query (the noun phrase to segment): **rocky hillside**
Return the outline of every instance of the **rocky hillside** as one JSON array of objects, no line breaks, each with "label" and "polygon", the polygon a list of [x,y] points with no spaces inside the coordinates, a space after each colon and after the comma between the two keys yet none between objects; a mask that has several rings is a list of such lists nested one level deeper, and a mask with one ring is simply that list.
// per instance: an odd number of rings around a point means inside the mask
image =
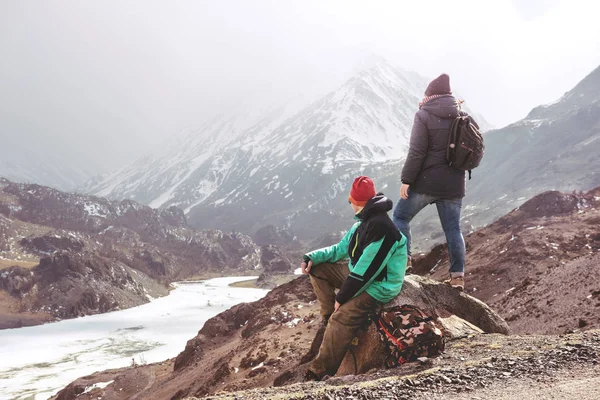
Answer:
[{"label": "rocky hillside", "polygon": [[261,265],[261,252],[250,237],[237,233],[227,233],[215,230],[198,231],[189,227],[182,211],[174,207],[162,210],[155,210],[132,201],[114,202],[101,198],[66,193],[38,185],[26,185],[0,180],[0,328],[28,325],[58,318],[67,318],[102,312],[139,305],[154,297],[166,295],[168,283],[185,278],[215,275],[237,275],[257,272]]},{"label": "rocky hillside", "polygon": [[[600,327],[600,187],[586,193],[568,194],[552,191],[538,195],[492,224],[466,237],[467,249],[466,286],[467,292],[487,303],[508,321],[513,331],[519,333],[562,333],[581,328]],[[414,264],[417,273],[430,274],[439,279],[447,275],[448,265],[446,245],[439,245],[429,253],[416,258]]]}]

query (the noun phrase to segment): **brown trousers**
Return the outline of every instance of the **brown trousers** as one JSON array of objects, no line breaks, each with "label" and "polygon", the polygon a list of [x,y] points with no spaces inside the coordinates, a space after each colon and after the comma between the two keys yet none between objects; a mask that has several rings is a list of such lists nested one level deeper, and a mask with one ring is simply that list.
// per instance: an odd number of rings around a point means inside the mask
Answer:
[{"label": "brown trousers", "polygon": [[320,312],[323,317],[332,314],[325,331],[323,340],[317,356],[308,368],[320,378],[326,375],[334,376],[338,369],[358,329],[365,323],[367,319],[375,310],[380,303],[365,292],[351,299],[345,303],[334,314],[335,289],[339,289],[349,274],[347,263],[324,263],[313,266],[310,272],[310,277],[315,293],[320,304]]}]

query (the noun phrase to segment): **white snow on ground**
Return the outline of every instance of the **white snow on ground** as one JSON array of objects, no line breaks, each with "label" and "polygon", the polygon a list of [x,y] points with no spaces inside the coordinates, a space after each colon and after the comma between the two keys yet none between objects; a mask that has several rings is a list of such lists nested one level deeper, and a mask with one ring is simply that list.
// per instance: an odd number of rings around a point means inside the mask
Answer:
[{"label": "white snow on ground", "polygon": [[301,320],[300,318],[296,318],[291,321],[287,322],[286,325],[291,328],[296,326]]},{"label": "white snow on ground", "polygon": [[83,394],[88,393],[97,388],[102,389],[106,388],[108,386],[114,382],[114,380],[112,380],[108,382],[100,382],[96,383],[91,386],[87,387],[84,391]]},{"label": "white snow on ground", "polygon": [[187,341],[195,336],[206,320],[238,303],[255,301],[267,294],[267,290],[229,287],[230,283],[253,278],[247,277],[217,278],[203,282],[181,283],[175,284],[176,288],[168,296],[156,299],[145,305],[125,310],[57,322],[40,326],[6,330],[0,330],[0,398],[21,400],[30,399],[46,399],[77,378],[98,371],[131,365],[132,361],[152,363],[173,357],[183,350]]},{"label": "white snow on ground", "polygon": [[264,363],[262,362],[256,366],[251,369],[254,370],[255,370],[264,366]]},{"label": "white snow on ground", "polygon": [[95,216],[99,217],[106,218],[106,213],[101,206],[95,203],[86,202],[84,205],[84,209],[88,215],[89,216]]},{"label": "white snow on ground", "polygon": [[598,135],[593,136],[583,143],[584,146],[586,146],[599,139],[600,139],[600,134]]}]

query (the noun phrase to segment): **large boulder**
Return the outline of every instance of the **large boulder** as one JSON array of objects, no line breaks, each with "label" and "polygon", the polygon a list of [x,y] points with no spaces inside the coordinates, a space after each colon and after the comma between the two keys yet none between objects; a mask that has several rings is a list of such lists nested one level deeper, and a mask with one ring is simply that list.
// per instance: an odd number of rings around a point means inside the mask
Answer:
[{"label": "large boulder", "polygon": [[[487,333],[495,333],[508,334],[509,330],[507,323],[484,303],[477,299],[442,283],[423,277],[415,275],[406,275],[401,293],[393,300],[383,306],[384,311],[397,305],[410,304],[418,307],[436,319],[447,338],[456,338],[470,334]],[[346,356],[339,369],[337,375],[359,374],[364,373],[374,368],[383,368],[386,357],[385,347],[381,342],[375,325],[371,323],[366,330],[360,331],[357,336],[358,342]]]},{"label": "large boulder", "polygon": [[276,275],[277,274],[289,274],[294,272],[295,267],[287,256],[278,246],[272,245],[266,245],[261,247],[261,264],[263,267],[266,274]]},{"label": "large boulder", "polygon": [[84,249],[85,245],[84,241],[72,233],[67,231],[54,230],[41,236],[32,236],[21,239],[20,245],[29,252],[40,255],[50,255],[62,250],[74,252],[80,252]]},{"label": "large boulder", "polygon": [[10,295],[18,297],[27,292],[34,286],[35,282],[33,274],[30,270],[19,266],[12,266],[0,271],[0,290],[3,290],[9,293]]}]

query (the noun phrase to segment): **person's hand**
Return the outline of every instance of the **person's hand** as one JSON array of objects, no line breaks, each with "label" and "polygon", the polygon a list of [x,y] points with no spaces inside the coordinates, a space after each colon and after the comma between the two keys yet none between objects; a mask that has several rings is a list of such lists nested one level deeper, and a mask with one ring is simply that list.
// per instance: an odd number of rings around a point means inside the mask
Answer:
[{"label": "person's hand", "polygon": [[400,197],[405,200],[408,199],[408,190],[410,185],[406,184],[402,184],[400,190]]},{"label": "person's hand", "polygon": [[340,304],[340,303],[336,301],[335,300],[334,308],[334,312],[337,312],[338,308],[339,310]]},{"label": "person's hand", "polygon": [[312,261],[310,260],[309,259],[308,263],[304,262],[301,263],[301,266],[302,274],[309,274],[312,267]]}]

